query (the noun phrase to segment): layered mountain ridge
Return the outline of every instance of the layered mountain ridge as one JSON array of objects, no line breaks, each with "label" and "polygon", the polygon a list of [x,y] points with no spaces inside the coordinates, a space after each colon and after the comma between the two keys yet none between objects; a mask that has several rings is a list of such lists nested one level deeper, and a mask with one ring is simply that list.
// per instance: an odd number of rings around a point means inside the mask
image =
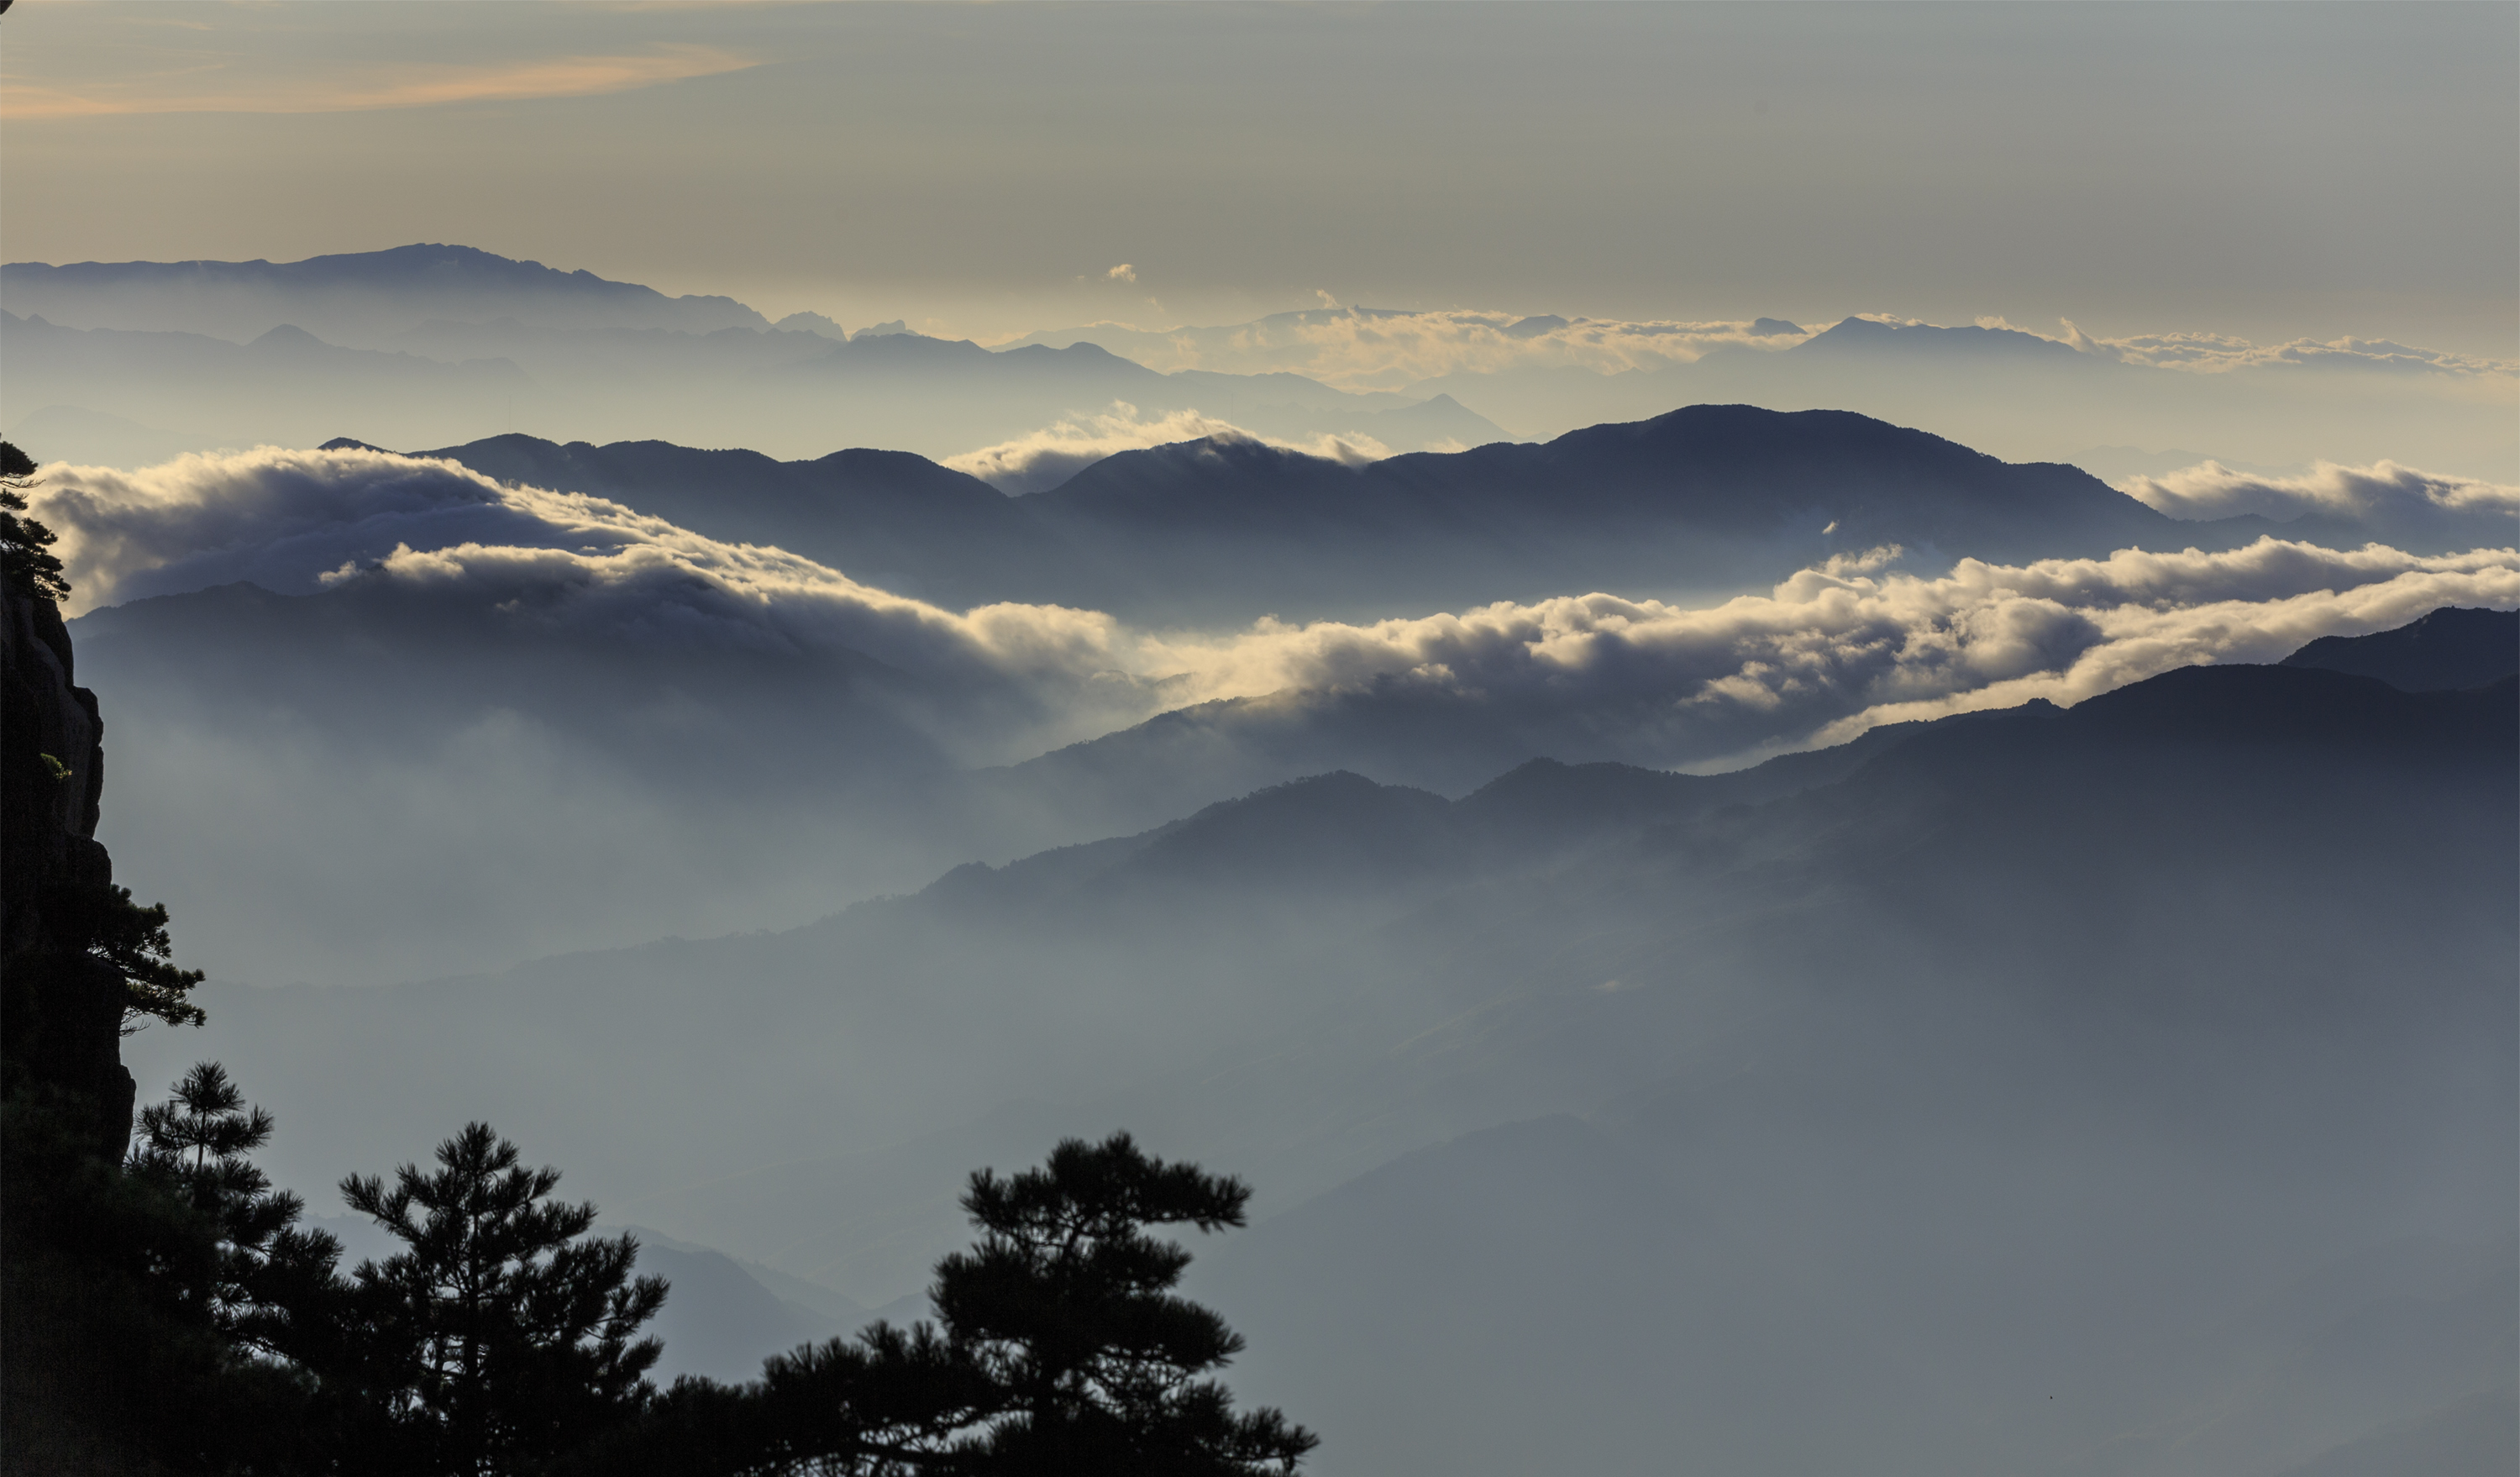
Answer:
[{"label": "layered mountain ridge", "polygon": [[[401,1121],[460,1099],[525,1125],[609,1206],[878,1303],[910,1290],[958,1229],[951,1192],[970,1164],[1022,1162],[1052,1136],[1126,1123],[1163,1150],[1234,1165],[1265,1186],[1262,1224],[1201,1260],[1198,1292],[1248,1313],[1238,1389],[1305,1408],[1346,1472],[1405,1459],[1466,1472],[1524,1472],[1543,1451],[1613,1466],[1677,1437],[1689,1459],[1753,1471],[1858,1461],[1883,1472],[2276,1473],[2496,1388],[2520,1361],[2462,1322],[2492,1303],[2514,1147],[2490,1107],[2514,1092],[2510,958],[2520,678],[2457,691],[2402,691],[2370,675],[2281,665],[2187,668],[2080,703],[1971,713],[1723,777],[1534,763],[1457,800],[1334,774],[1259,792],[1143,833],[974,870],[794,931],[556,959],[491,978],[364,992],[224,990],[212,1004],[282,1110],[299,1094]],[[2383,1386],[2333,1362],[2380,1357],[2354,1321],[2387,1317],[2422,1356]],[[2314,1416],[2262,1395],[2258,1370],[2293,1360],[2335,1393]],[[1533,1397],[1519,1412],[1452,1410],[1443,1392],[1501,1374]],[[308,1127],[290,1151],[318,1159],[366,1133],[355,1115]],[[638,1082],[554,1117],[550,1082]],[[376,1062],[468,1063],[405,1077]],[[534,1062],[530,1097],[499,1062]]]},{"label": "layered mountain ridge", "polygon": [[773,543],[871,580],[960,605],[1013,599],[1078,604],[1154,620],[1364,617],[1594,590],[1637,593],[1760,587],[1832,556],[1898,544],[1928,565],[1965,555],[1996,560],[2249,542],[2273,525],[2179,523],[2069,466],[2011,466],[1932,435],[1839,412],[1776,413],[1746,406],[1692,406],[1632,425],[1594,426],[1538,446],[1500,442],[1459,453],[1418,453],[1354,466],[1252,441],[1211,438],[1109,455],[1049,491],[1010,500],[975,480],[898,454],[851,451],[803,464],[653,443],[559,446],[519,435],[427,451],[498,478],[606,496],[715,537]]}]

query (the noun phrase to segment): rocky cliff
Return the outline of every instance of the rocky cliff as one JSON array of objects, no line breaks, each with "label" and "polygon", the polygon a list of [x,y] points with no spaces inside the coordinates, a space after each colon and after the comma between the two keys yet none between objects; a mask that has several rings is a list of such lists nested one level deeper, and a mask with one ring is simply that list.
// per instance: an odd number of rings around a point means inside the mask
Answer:
[{"label": "rocky cliff", "polygon": [[50,599],[9,592],[0,623],[0,1071],[7,1093],[65,1091],[94,1103],[100,1147],[118,1158],[127,1137],[136,1086],[118,1056],[126,995],[121,972],[90,952],[94,903],[111,895],[112,866],[107,850],[94,839],[103,781],[102,725],[93,694],[74,685],[74,652],[58,608]]}]

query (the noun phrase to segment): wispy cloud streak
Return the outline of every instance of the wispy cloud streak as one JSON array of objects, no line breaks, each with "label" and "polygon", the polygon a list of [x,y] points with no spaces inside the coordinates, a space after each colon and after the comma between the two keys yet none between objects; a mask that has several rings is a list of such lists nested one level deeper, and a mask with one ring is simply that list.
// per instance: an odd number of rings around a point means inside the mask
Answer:
[{"label": "wispy cloud streak", "polygon": [[0,100],[0,117],[16,120],[174,112],[314,113],[428,108],[456,104],[602,95],[749,68],[759,62],[716,47],[674,43],[637,54],[567,56],[474,65],[420,65],[367,68],[309,68],[303,75],[276,78],[209,65],[137,77],[120,77],[69,89],[13,77]]}]

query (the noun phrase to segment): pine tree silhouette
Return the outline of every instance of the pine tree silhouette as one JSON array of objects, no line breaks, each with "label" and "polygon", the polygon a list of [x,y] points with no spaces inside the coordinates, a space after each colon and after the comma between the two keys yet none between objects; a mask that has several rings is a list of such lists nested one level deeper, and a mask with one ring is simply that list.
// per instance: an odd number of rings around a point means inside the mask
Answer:
[{"label": "pine tree silhouette", "polygon": [[476,1121],[438,1146],[436,1174],[402,1165],[390,1189],[378,1177],[351,1177],[340,1184],[345,1201],[405,1243],[405,1251],[356,1268],[351,1298],[370,1380],[385,1422],[402,1437],[393,1458],[415,1472],[485,1474],[528,1470],[632,1415],[653,1393],[644,1376],[661,1352],[658,1340],[636,1336],[668,1295],[663,1278],[632,1276],[639,1244],[630,1236],[584,1238],[597,1207],[550,1201],[560,1172],[520,1167],[518,1147]]},{"label": "pine tree silhouette", "polygon": [[1229,1363],[1245,1345],[1216,1313],[1173,1293],[1192,1257],[1182,1246],[1147,1234],[1148,1227],[1186,1223],[1205,1233],[1242,1225],[1250,1188],[1238,1180],[1148,1157],[1122,1132],[1097,1145],[1075,1139],[1058,1143],[1045,1167],[1003,1178],[986,1169],[973,1175],[962,1204],[982,1235],[974,1247],[940,1261],[932,1297],[944,1328],[999,1393],[1002,1414],[970,1450],[974,1470],[1016,1477],[1224,1477],[1293,1470],[1319,1439],[1271,1409],[1237,1414],[1224,1385],[1205,1376]]},{"label": "pine tree silhouette", "polygon": [[218,1062],[202,1062],[174,1085],[170,1100],[143,1107],[125,1173],[164,1187],[207,1224],[211,1236],[193,1243],[189,1266],[163,1268],[180,1299],[200,1310],[228,1340],[269,1354],[293,1357],[309,1351],[295,1334],[303,1324],[329,1321],[339,1243],[327,1232],[296,1228],[303,1201],[293,1192],[272,1190],[267,1176],[247,1156],[266,1143],[275,1126],[269,1112],[244,1104],[242,1092]]}]

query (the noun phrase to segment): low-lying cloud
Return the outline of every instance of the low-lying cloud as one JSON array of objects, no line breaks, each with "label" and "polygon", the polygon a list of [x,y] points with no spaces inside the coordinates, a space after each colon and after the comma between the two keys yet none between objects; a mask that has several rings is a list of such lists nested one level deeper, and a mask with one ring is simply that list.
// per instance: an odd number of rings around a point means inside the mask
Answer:
[{"label": "low-lying cloud", "polygon": [[1018,438],[944,459],[943,464],[988,482],[1012,496],[1053,489],[1089,466],[1116,453],[1192,440],[1211,439],[1268,444],[1354,466],[1387,457],[1391,451],[1379,441],[1362,435],[1323,435],[1304,442],[1262,437],[1223,420],[1188,408],[1149,418],[1129,403],[1116,401],[1101,414],[1064,420]]},{"label": "low-lying cloud", "polygon": [[[1185,703],[1272,694],[1411,693],[1458,698],[1523,715],[1561,757],[1693,765],[1849,737],[1873,724],[2046,698],[2065,704],[2181,665],[2276,659],[2315,637],[2387,629],[2443,604],[2520,606],[2520,555],[2508,546],[2428,557],[2373,544],[2348,552],[2269,537],[2235,552],[2119,552],[2108,558],[1999,565],[1968,559],[1938,575],[1905,571],[1895,549],[1834,559],[1755,596],[1698,608],[1597,593],[1366,624],[1262,622],[1231,632],[1134,630],[1106,613],[1006,604],[957,613],[878,589],[777,548],[722,544],[598,498],[504,486],[455,465],[362,451],[264,450],[188,458],[138,473],[47,467],[37,511],[56,525],[80,607],[244,578],[291,593],[375,579],[640,646],[865,654],[925,686],[955,728],[948,749],[977,763],[1093,736]],[[2298,496],[2348,502],[2376,486],[2507,508],[2510,489],[2451,486],[2386,466],[2322,470]]]},{"label": "low-lying cloud", "polygon": [[2348,553],[2269,538],[2231,553],[2122,551],[2105,559],[2062,559],[2008,566],[1964,560],[1939,578],[1897,572],[1885,558],[1843,559],[1794,575],[1769,594],[1698,609],[1598,594],[1367,625],[1259,626],[1224,639],[1146,644],[1147,653],[1172,656],[1184,688],[1214,698],[1282,693],[1451,694],[1510,714],[1565,750],[1555,756],[1686,766],[1742,759],[1790,747],[1840,742],[1875,725],[2046,698],[2065,705],[2182,665],[2274,661],[2316,637],[2389,629],[2444,604],[2520,607],[2520,555],[2507,548],[2424,559],[2375,545]]},{"label": "low-lying cloud", "polygon": [[2302,476],[2274,476],[2237,470],[2212,461],[2162,476],[2138,476],[2116,484],[2119,489],[2171,516],[2194,521],[2253,514],[2284,521],[2310,513],[2365,520],[2397,510],[2415,509],[2466,515],[2520,515],[2520,487],[2434,473],[2385,461],[2369,467],[2352,467],[2323,462]]},{"label": "low-lying cloud", "polygon": [[[509,613],[516,619],[636,645],[800,655],[862,654],[903,673],[940,698],[985,699],[1025,728],[1044,718],[1052,725],[1022,741],[1075,737],[1068,724],[1129,721],[1150,703],[1117,655],[1123,628],[1108,615],[1046,605],[989,605],[959,613],[885,591],[776,547],[720,543],[598,497],[501,484],[456,464],[363,450],[300,451],[266,447],[244,453],[195,455],[137,472],[59,466],[43,468],[34,506],[55,528],[73,593],[69,611],[245,580],[282,594],[306,594],[371,579]],[[959,728],[952,747],[967,755],[991,755],[986,736]]]}]

